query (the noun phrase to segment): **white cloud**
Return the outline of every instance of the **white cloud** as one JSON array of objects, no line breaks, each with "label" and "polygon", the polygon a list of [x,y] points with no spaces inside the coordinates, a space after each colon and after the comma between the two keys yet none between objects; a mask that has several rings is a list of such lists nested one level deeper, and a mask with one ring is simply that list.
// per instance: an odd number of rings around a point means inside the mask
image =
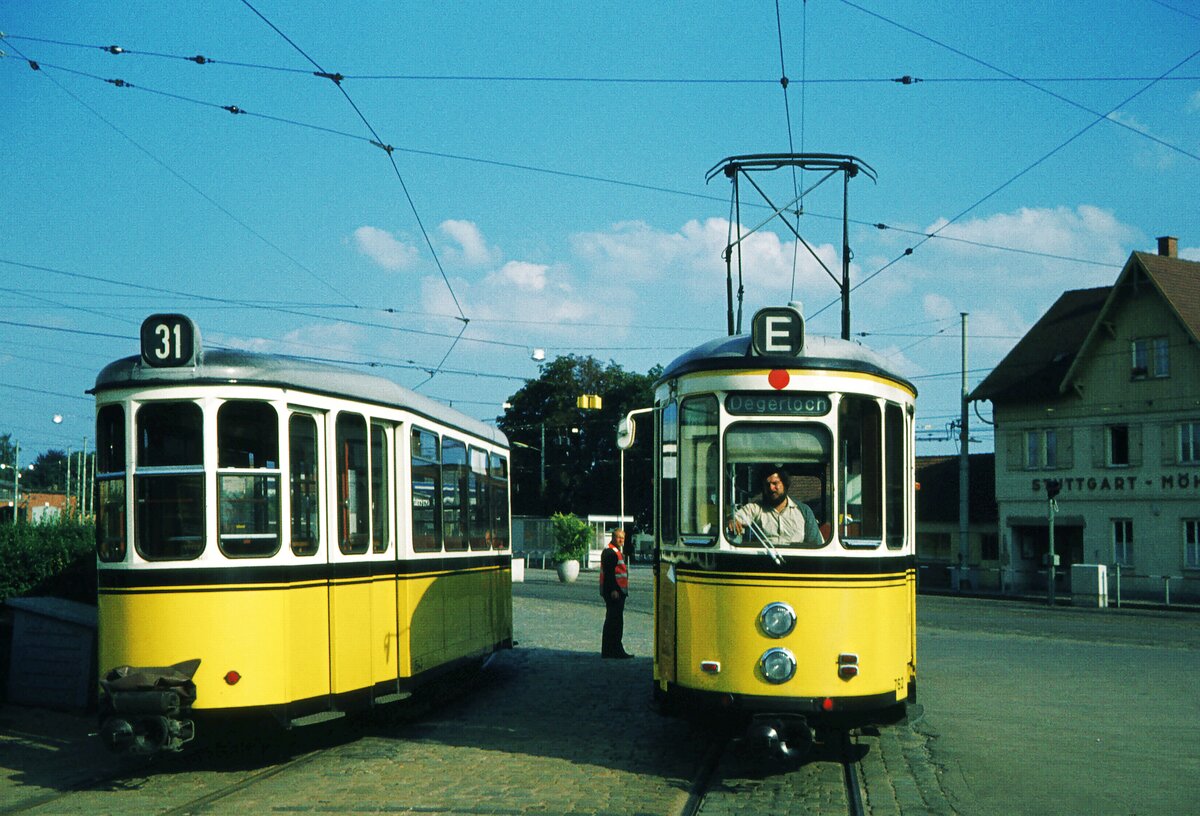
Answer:
[{"label": "white cloud", "polygon": [[468,265],[478,266],[495,262],[499,256],[499,252],[488,245],[477,225],[472,222],[464,220],[446,220],[440,226],[441,231],[458,244],[457,248],[449,250],[448,255]]},{"label": "white cloud", "polygon": [[420,256],[415,246],[401,242],[392,234],[384,230],[370,226],[361,226],[354,231],[354,240],[358,251],[372,259],[377,265],[390,270],[399,270],[412,266]]},{"label": "white cloud", "polygon": [[[694,292],[723,292],[726,269],[723,253],[731,238],[728,219],[710,218],[705,220],[690,220],[675,231],[658,230],[641,221],[619,222],[604,232],[581,233],[571,237],[571,244],[576,256],[592,273],[634,283],[646,283],[666,280]],[[792,241],[785,241],[767,228],[744,237],[741,246],[741,274],[747,286],[777,301],[780,292],[787,292],[792,285],[794,261],[797,286],[811,284],[817,277],[825,279],[825,273],[809,252]],[[819,244],[814,247],[817,255],[831,269],[841,265],[831,244]],[[738,274],[737,257],[735,253],[734,274]]]},{"label": "white cloud", "polygon": [[521,261],[509,261],[501,269],[489,276],[486,282],[500,282],[511,283],[519,290],[529,292],[540,292],[546,288],[548,266]]}]

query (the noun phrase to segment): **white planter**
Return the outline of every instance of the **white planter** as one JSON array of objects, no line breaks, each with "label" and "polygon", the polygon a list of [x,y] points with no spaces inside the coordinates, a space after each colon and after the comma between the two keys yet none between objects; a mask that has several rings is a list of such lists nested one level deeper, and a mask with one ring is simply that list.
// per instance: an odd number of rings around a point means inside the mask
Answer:
[{"label": "white planter", "polygon": [[580,570],[580,563],[576,560],[567,560],[569,561],[559,562],[556,565],[559,581],[568,583],[575,582],[578,577]]}]

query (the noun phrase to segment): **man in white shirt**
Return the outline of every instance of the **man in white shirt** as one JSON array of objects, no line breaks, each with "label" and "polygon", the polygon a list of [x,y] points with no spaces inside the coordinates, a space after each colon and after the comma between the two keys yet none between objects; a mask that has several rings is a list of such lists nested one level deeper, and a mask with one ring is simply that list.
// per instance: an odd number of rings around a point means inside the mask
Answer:
[{"label": "man in white shirt", "polygon": [[772,546],[781,547],[798,545],[809,546],[820,546],[823,542],[818,523],[812,510],[806,504],[793,502],[788,495],[788,474],[781,469],[770,469],[764,473],[762,483],[762,501],[748,503],[737,510],[727,529],[732,533],[740,536],[747,527],[754,527],[745,543],[750,546],[759,541],[758,535],[764,536]]}]

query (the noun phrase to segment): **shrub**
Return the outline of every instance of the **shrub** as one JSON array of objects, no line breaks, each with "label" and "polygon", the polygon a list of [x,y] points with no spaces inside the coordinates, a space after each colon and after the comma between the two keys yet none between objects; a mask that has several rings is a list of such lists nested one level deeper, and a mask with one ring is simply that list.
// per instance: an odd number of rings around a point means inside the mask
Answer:
[{"label": "shrub", "polygon": [[27,595],[46,595],[92,604],[96,604],[96,576],[93,525],[75,521],[51,520],[42,522],[0,525],[0,603],[11,597]]},{"label": "shrub", "polygon": [[554,535],[554,550],[553,557],[556,562],[563,562],[571,560],[584,561],[587,557],[591,533],[591,529],[587,522],[573,514],[555,513],[551,518]]}]

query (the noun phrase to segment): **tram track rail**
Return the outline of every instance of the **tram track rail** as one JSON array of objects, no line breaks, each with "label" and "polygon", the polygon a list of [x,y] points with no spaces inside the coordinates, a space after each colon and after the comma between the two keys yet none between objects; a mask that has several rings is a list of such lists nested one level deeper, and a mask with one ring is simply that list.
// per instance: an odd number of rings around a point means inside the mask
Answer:
[{"label": "tram track rail", "polygon": [[[757,775],[753,780],[738,779],[739,765],[745,765],[745,756],[740,762],[729,755],[735,741],[726,735],[715,735],[703,754],[689,787],[687,799],[678,816],[702,816],[709,811],[723,814],[748,808],[786,816],[790,814],[846,814],[850,816],[865,816],[866,810],[859,764],[851,732],[841,731],[829,734],[825,743],[804,762],[795,766],[776,765],[777,772]],[[831,800],[830,794],[838,779],[844,800],[841,806]]]},{"label": "tram track rail", "polygon": [[[81,800],[93,795],[102,796],[112,791],[132,787],[131,780],[156,778],[171,779],[177,785],[179,774],[157,775],[152,772],[152,763],[148,761],[145,765],[124,767],[110,772],[89,775],[58,790],[43,792],[18,801],[0,806],[0,815],[75,812],[85,812],[92,809]],[[246,791],[279,775],[302,767],[337,749],[336,745],[309,750],[267,766],[241,771],[233,781],[218,785],[198,796],[192,796],[185,801],[179,801],[183,796],[173,797],[169,791],[159,792],[160,806],[152,809],[161,816],[182,816],[199,812],[228,797]],[[197,779],[210,778],[211,767],[193,772]]]}]

